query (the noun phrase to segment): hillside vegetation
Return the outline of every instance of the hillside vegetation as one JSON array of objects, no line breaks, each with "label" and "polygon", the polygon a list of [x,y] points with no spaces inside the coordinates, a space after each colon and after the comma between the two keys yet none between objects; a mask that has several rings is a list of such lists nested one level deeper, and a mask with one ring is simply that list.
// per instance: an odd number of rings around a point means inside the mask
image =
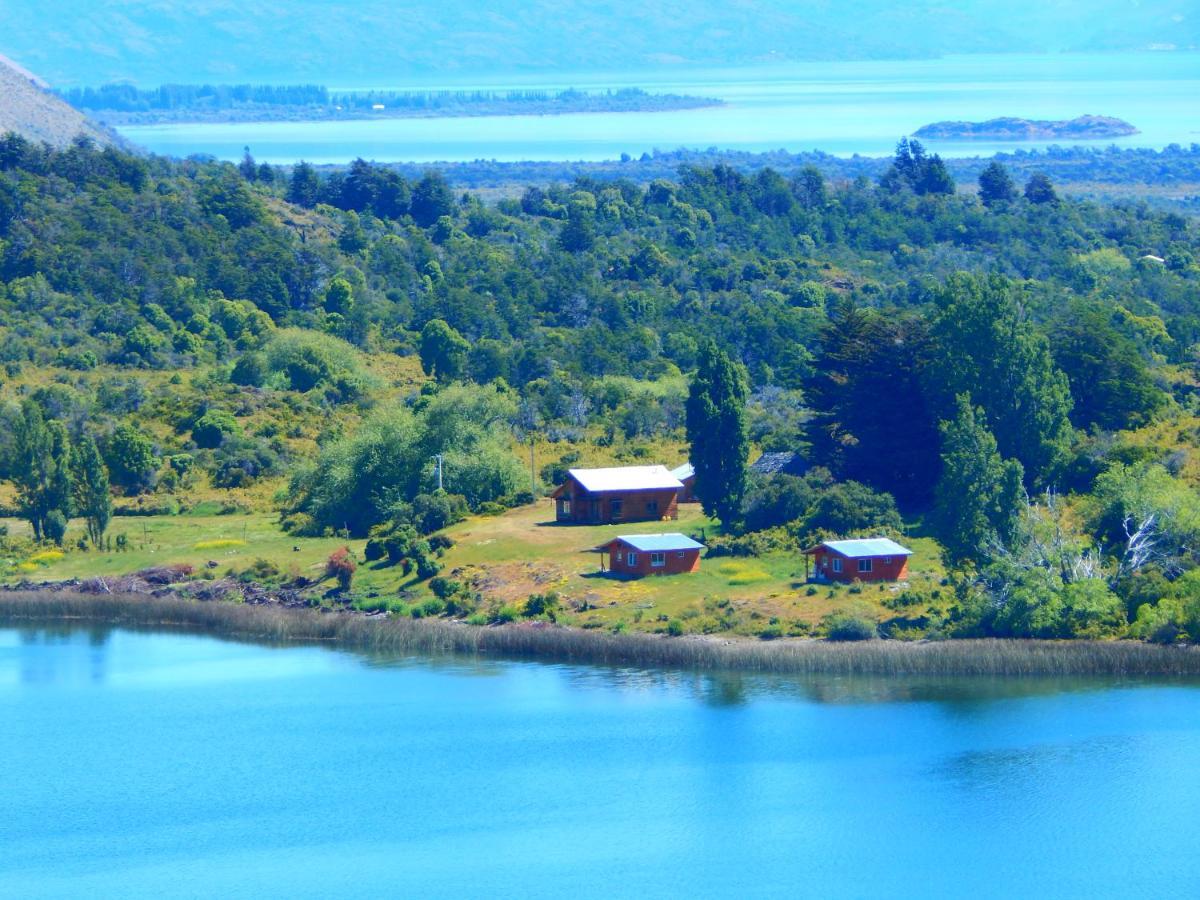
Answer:
[{"label": "hillside vegetation", "polygon": [[[1043,174],[1018,182],[998,163],[981,172],[976,191],[955,183],[941,161],[906,141],[878,181],[831,182],[811,168],[792,175],[695,166],[647,185],[579,179],[490,204],[452,191],[437,172],[410,179],[360,161],[342,172],[140,158],[81,142],[55,152],[11,136],[0,141],[1,472],[10,519],[2,559],[8,579],[119,574],[150,566],[218,596],[250,581],[320,604],[484,623],[532,617],[616,630],[784,635],[998,636],[1200,638],[1196,529],[1200,528],[1196,359],[1200,358],[1200,233],[1187,219],[1137,203],[1099,204],[1063,198]],[[570,466],[684,461],[697,441],[695,390],[719,373],[732,387],[726,421],[745,435],[728,446],[801,452],[807,474],[746,479],[731,469],[722,494],[653,530],[688,530],[710,547],[700,575],[633,584],[598,578],[592,548],[613,529],[552,527],[544,493]],[[824,537],[884,533],[917,551],[909,583],[895,586],[807,586],[800,548]],[[443,459],[445,491],[437,490],[432,458]]]},{"label": "hillside vegetation", "polygon": [[896,4],[887,0],[849,0],[796,3],[792,0],[757,0],[733,4],[708,0],[646,4],[499,0],[486,7],[466,0],[407,6],[376,0],[338,7],[316,0],[293,0],[287,4],[237,3],[215,0],[61,0],[50,6],[38,0],[9,0],[4,4],[5,51],[58,86],[91,85],[128,79],[142,86],[177,82],[237,81],[381,84],[410,83],[414,76],[531,71],[549,72],[616,71],[685,66],[719,66],[802,60],[926,58],[959,53],[1140,49],[1153,46],[1196,49],[1200,40],[1191,0],[1065,0],[1051,4],[1020,0],[977,0],[969,5]]},{"label": "hillside vegetation", "polygon": [[56,147],[64,147],[79,135],[103,145],[122,143],[118,137],[52,93],[32,75],[0,54],[0,133],[17,133],[32,141],[46,142]]}]

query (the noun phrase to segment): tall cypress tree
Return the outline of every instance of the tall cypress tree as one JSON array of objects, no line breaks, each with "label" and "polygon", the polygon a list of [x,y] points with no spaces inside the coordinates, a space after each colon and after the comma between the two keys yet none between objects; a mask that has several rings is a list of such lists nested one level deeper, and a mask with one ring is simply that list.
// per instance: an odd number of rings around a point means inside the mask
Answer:
[{"label": "tall cypress tree", "polygon": [[686,432],[691,448],[691,460],[696,472],[696,493],[706,514],[715,516],[727,525],[737,519],[746,487],[746,468],[749,445],[745,408],[749,389],[745,369],[707,339],[701,346],[697,371],[692,381],[686,406]]},{"label": "tall cypress tree", "polygon": [[99,546],[112,515],[112,505],[109,475],[94,438],[90,435],[85,435],[78,445],[75,455],[75,499],[77,512],[85,518],[90,541],[95,546]]},{"label": "tall cypress tree", "polygon": [[956,413],[953,419],[941,424],[943,472],[938,486],[933,522],[943,545],[947,561],[954,564],[967,560],[984,561],[994,547],[1011,542],[1016,526],[1023,489],[1021,464],[1015,460],[1004,460],[999,453],[996,440],[984,423],[983,412],[972,406],[968,395],[960,395],[956,400]]}]

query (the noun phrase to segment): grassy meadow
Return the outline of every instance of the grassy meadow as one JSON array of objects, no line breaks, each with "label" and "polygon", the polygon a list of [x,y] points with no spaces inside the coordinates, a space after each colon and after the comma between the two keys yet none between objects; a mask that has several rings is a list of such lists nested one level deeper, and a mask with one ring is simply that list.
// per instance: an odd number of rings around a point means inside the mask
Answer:
[{"label": "grassy meadow", "polygon": [[[446,530],[454,544],[442,556],[442,577],[466,584],[484,609],[507,605],[520,609],[531,594],[556,593],[560,599],[557,622],[587,629],[653,632],[682,629],[683,633],[779,637],[818,634],[823,617],[846,610],[885,622],[894,618],[916,619],[929,610],[927,604],[896,610],[886,605],[904,591],[897,585],[828,586],[806,584],[804,556],[782,551],[752,558],[703,557],[699,573],[623,580],[600,573],[601,555],[593,549],[621,533],[685,532],[702,540],[719,529],[695,504],[682,504],[678,521],[632,523],[624,525],[568,526],[554,523],[552,502],[547,499],[494,516],[473,517]],[[39,551],[23,559],[1,559],[7,583],[114,577],[157,566],[188,565],[201,577],[224,577],[264,568],[291,582],[301,577],[317,582],[313,595],[319,598],[333,583],[323,580],[326,559],[334,550],[347,545],[359,561],[351,593],[360,607],[377,608],[382,597],[389,609],[400,614],[433,598],[429,585],[384,562],[362,562],[364,542],[333,537],[301,538],[283,532],[274,513],[220,515],[190,514],[115,518],[110,529],[114,550],[80,551],[68,540],[63,550]],[[907,540],[914,552],[909,584],[936,593],[942,574],[936,544],[927,538]],[[19,519],[0,520],[12,538],[28,536],[29,525]],[[72,535],[82,533],[82,523],[73,522]]]}]

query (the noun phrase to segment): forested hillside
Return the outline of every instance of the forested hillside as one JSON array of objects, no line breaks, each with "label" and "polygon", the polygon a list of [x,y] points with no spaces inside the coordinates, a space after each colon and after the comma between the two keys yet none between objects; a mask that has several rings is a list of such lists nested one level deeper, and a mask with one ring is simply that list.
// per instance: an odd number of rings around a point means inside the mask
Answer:
[{"label": "forested hillside", "polygon": [[[142,159],[82,144],[52,152],[10,136],[0,143],[0,295],[5,426],[0,432],[0,474],[13,484],[12,509],[53,540],[65,512],[89,517],[85,485],[107,471],[121,512],[171,512],[207,502],[281,514],[294,534],[369,536],[368,558],[400,561],[422,580],[439,572],[437,533],[469,512],[495,512],[531,499],[525,442],[539,445],[540,491],[576,462],[660,461],[683,452],[691,374],[724,358],[747,380],[746,438],[758,450],[800,450],[809,474],[753,480],[722,504],[721,532],[709,534],[710,553],[770,558],[821,536],[882,532],[939,538],[950,576],[896,600],[910,631],[1021,635],[1200,635],[1200,590],[1193,589],[1200,515],[1196,358],[1200,347],[1200,231],[1185,218],[1136,204],[1099,205],[1062,198],[1042,175],[1019,184],[998,164],[982,173],[979,195],[958,193],[942,162],[905,143],[880,181],[830,182],[812,169],[793,177],[696,166],[648,185],[580,180],[491,205],[451,191],[437,172],[413,181],[361,162],[329,178],[311,169]],[[437,592],[463,615],[480,603],[461,583],[440,581]],[[439,453],[455,476],[448,495],[433,491],[427,465]]]},{"label": "forested hillside", "polygon": [[5,51],[58,86],[93,85],[127,78],[143,86],[174,82],[243,81],[382,84],[411,81],[416,75],[527,71],[611,71],[686,66],[720,66],[781,61],[922,58],[962,53],[1147,49],[1152,46],[1195,49],[1200,41],[1194,6],[1189,0],[1065,0],[1054,4],[986,0],[954,5],[898,5],[884,0],[705,2],[609,3],[494,1],[483,11],[477,3],[452,0],[433,7],[368,0],[347,7],[309,0],[280,4],[218,0],[60,0],[51,7],[35,0],[6,0],[3,6]]}]

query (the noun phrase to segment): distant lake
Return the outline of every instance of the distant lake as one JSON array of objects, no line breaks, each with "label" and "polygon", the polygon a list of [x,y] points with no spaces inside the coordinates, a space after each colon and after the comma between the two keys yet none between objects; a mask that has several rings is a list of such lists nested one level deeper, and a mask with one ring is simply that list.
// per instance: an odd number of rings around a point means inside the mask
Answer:
[{"label": "distant lake", "polygon": [[1200,687],[1099,681],[771,678],[478,660],[369,657],[310,647],[271,648],[179,634],[0,628],[0,754],[4,767],[0,825],[0,897],[66,897],[611,897],[1198,897]]},{"label": "distant lake", "polygon": [[[1125,118],[1143,132],[1138,135],[1095,144],[1154,148],[1200,141],[1200,53],[1147,52],[1114,54],[965,56],[923,61],[817,63],[754,69],[633,72],[543,80],[385,85],[341,85],[336,88],[461,89],[641,87],[651,91],[717,97],[728,102],[725,107],[669,112],[376,120],[372,121],[178,125],[124,127],[121,133],[156,152],[171,155],[209,154],[225,159],[239,159],[247,144],[258,159],[287,164],[302,158],[317,163],[343,163],[360,156],[381,161],[558,160],[606,160],[661,149],[820,150],[841,155],[890,155],[898,138],[937,120],[981,120],[1001,116],[1064,120],[1087,113]],[[1014,149],[1048,146],[1051,142],[928,142],[933,149],[947,156],[972,156]]]}]

